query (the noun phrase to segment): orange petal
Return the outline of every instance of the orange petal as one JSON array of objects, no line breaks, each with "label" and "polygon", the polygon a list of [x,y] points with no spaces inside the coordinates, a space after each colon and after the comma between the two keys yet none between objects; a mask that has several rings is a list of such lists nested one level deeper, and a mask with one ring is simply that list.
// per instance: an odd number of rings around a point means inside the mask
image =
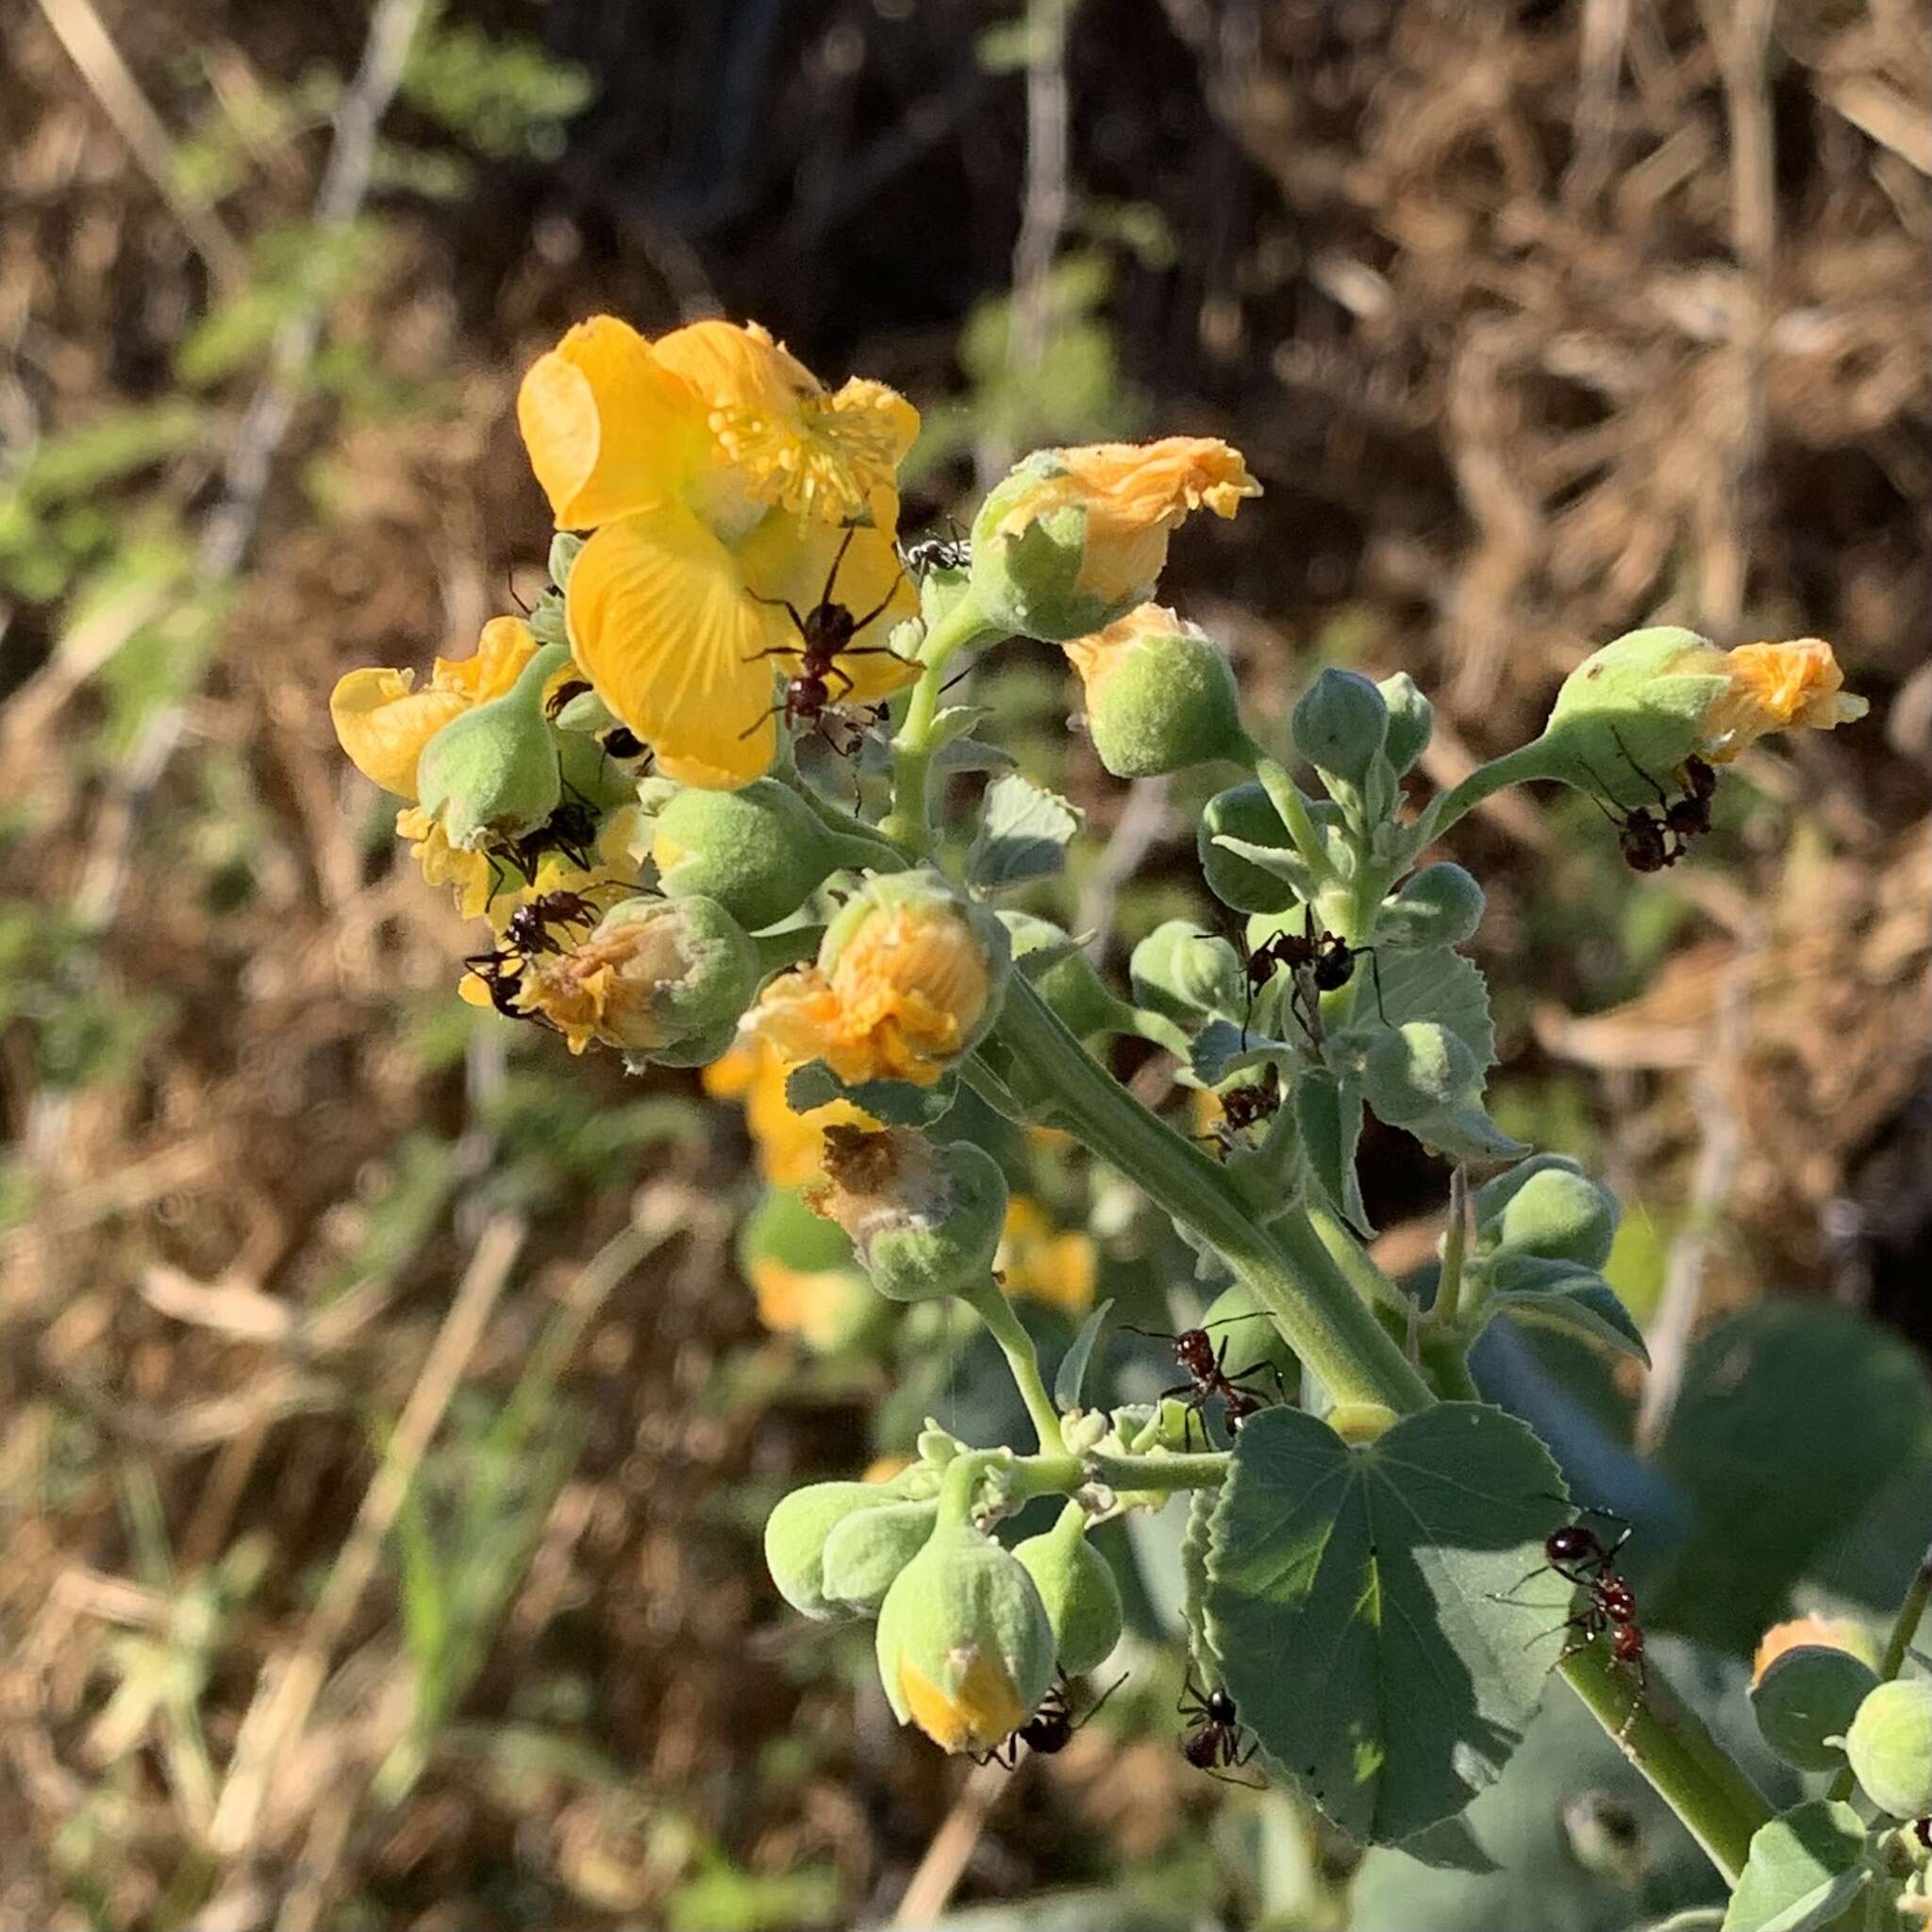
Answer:
[{"label": "orange petal", "polygon": [[703,454],[705,413],[688,384],[658,362],[650,346],[631,326],[611,316],[597,316],[572,328],[554,350],[540,358],[525,376],[518,396],[518,421],[533,468],[561,528],[593,528],[645,508],[675,489]]},{"label": "orange petal", "polygon": [[417,797],[416,770],[422,749],[443,725],[469,708],[467,700],[458,692],[433,690],[414,691],[412,672],[371,667],[353,671],[340,678],[329,698],[331,719],[342,748],[359,771],[381,788],[412,802]]},{"label": "orange petal", "polygon": [[771,712],[776,660],[759,657],[785,638],[785,617],[748,595],[732,555],[693,514],[677,505],[667,504],[599,529],[578,555],[568,584],[567,617],[575,658],[604,701],[624,724],[656,749],[658,770],[682,782],[712,789],[735,789],[765,774],[776,755],[776,727]]}]

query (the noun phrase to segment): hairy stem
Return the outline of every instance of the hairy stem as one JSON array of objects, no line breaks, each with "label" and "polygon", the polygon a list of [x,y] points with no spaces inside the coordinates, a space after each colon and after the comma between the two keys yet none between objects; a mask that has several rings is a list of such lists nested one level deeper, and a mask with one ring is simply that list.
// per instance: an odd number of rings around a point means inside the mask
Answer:
[{"label": "hairy stem", "polygon": [[[1905,1594],[1886,1643],[1879,1669],[1880,1682],[1890,1682],[1899,1674],[1932,1593],[1932,1546],[1923,1556]],[[1849,1800],[1857,1783],[1848,1766],[1836,1775],[1828,1794],[1836,1801]]]},{"label": "hairy stem", "polygon": [[892,808],[880,826],[885,837],[920,858],[928,854],[932,845],[928,781],[934,747],[933,735],[947,662],[960,649],[984,641],[995,634],[968,592],[958,599],[928,633],[921,649],[922,670],[902,724],[892,741]]},{"label": "hairy stem", "polygon": [[1058,1413],[1041,1374],[1037,1351],[1032,1340],[997,1284],[990,1280],[961,1296],[973,1307],[1003,1352],[1028,1413],[1041,1451],[1051,1456],[1065,1453]]}]

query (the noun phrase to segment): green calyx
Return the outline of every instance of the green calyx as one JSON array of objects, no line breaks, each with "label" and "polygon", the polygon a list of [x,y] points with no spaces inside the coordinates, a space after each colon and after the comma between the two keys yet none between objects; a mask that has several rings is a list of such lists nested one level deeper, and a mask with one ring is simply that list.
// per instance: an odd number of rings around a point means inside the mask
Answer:
[{"label": "green calyx", "polygon": [[1197,924],[1183,919],[1163,923],[1139,943],[1130,958],[1129,974],[1136,1003],[1182,1025],[1198,1024],[1203,1019],[1241,1013],[1246,1003],[1241,961],[1229,941],[1202,932]]},{"label": "green calyx", "polygon": [[1293,708],[1291,724],[1295,749],[1327,779],[1362,791],[1378,758],[1383,758],[1390,724],[1388,706],[1375,684],[1358,673],[1332,669],[1324,670]]},{"label": "green calyx", "polygon": [[823,1593],[862,1614],[877,1615],[895,1578],[930,1541],[939,1509],[935,1500],[889,1502],[886,1507],[854,1511],[838,1522],[824,1540],[823,1558]]},{"label": "green calyx", "polygon": [[1866,1697],[1879,1685],[1876,1674],[1866,1661],[1832,1645],[1799,1645],[1778,1656],[1750,1690],[1753,1710],[1764,1740],[1780,1758],[1801,1771],[1819,1773],[1837,1771],[1844,1765],[1844,1739]]},{"label": "green calyx", "polygon": [[1429,743],[1433,731],[1434,707],[1406,671],[1380,681],[1376,688],[1387,708],[1388,724],[1384,752],[1398,777],[1413,769]]},{"label": "green calyx", "polygon": [[608,1013],[620,1035],[615,1042],[667,1066],[705,1065],[726,1049],[757,986],[758,956],[747,934],[722,906],[704,898],[667,900],[639,895],[611,908],[575,957],[608,961],[617,982]]},{"label": "green calyx", "polygon": [[541,709],[544,685],[568,660],[569,651],[558,645],[537,651],[508,693],[462,712],[434,735],[422,751],[416,771],[421,807],[440,822],[451,845],[465,851],[523,837],[545,824],[563,797],[557,741]]},{"label": "green calyx", "polygon": [[1487,903],[1482,889],[1474,876],[1458,864],[1443,861],[1423,868],[1407,880],[1398,891],[1383,901],[1376,927],[1377,941],[1400,947],[1456,946],[1466,942],[1479,927]]},{"label": "green calyx", "polygon": [[1900,1680],[1877,1685],[1862,1700],[1844,1738],[1844,1755],[1862,1790],[1883,1811],[1896,1818],[1915,1818],[1932,1811],[1932,1688],[1920,1681]]},{"label": "green calyx", "polygon": [[1004,1174],[991,1155],[968,1141],[936,1145],[926,1135],[910,1128],[890,1127],[876,1131],[835,1127],[827,1131],[826,1184],[813,1194],[813,1207],[842,1227],[858,1258],[881,1294],[893,1301],[919,1302],[975,1290],[988,1280],[1002,1234],[1008,1197]]},{"label": "green calyx", "polygon": [[1723,654],[1698,634],[1678,626],[1656,626],[1624,634],[1592,654],[1563,681],[1544,732],[1528,751],[1539,769],[1530,774],[1559,778],[1623,809],[1657,807],[1656,784],[1670,790],[1674,773],[1705,742],[1704,721],[1728,685]]},{"label": "green calyx", "polygon": [[[1265,788],[1257,780],[1246,780],[1216,794],[1204,808],[1197,831],[1197,854],[1209,890],[1224,904],[1248,914],[1283,914],[1314,895],[1317,881],[1299,857]],[[1267,866],[1233,848],[1238,845],[1263,849],[1270,861]]]},{"label": "green calyx", "polygon": [[1009,633],[1060,643],[1093,633],[1141,602],[1145,589],[1109,603],[1077,589],[1086,545],[1088,512],[1074,506],[1061,506],[1031,518],[1010,532],[1001,527],[1043,482],[1065,472],[1058,452],[1046,450],[1028,456],[985,497],[972,530],[969,592],[989,624]]},{"label": "green calyx", "polygon": [[1472,1049],[1454,1031],[1434,1022],[1413,1022],[1376,1033],[1363,1062],[1364,1094],[1373,1112],[1386,1124],[1406,1128],[1423,1141],[1451,1157],[1474,1159],[1502,1159],[1526,1151],[1490,1122],[1481,1101],[1481,1069]]},{"label": "green calyx", "polygon": [[874,1511],[896,1504],[901,1500],[891,1486],[847,1481],[810,1484],[783,1497],[767,1519],[763,1541],[767,1566],[778,1591],[789,1605],[809,1619],[829,1620],[847,1614],[848,1605],[826,1591],[824,1566],[826,1544],[833,1532],[855,1513]]},{"label": "green calyx", "polygon": [[733,792],[690,788],[679,790],[656,812],[652,850],[664,891],[675,899],[702,894],[725,908],[748,931],[758,931],[791,915],[839,866],[862,861],[861,850],[841,851],[841,843],[794,791],[775,779],[763,778]]},{"label": "green calyx", "polygon": [[1601,1270],[1608,1258],[1622,1212],[1615,1196],[1587,1177],[1576,1164],[1564,1156],[1542,1155],[1526,1160],[1477,1190],[1473,1202],[1479,1253],[1499,1256],[1522,1254]]}]

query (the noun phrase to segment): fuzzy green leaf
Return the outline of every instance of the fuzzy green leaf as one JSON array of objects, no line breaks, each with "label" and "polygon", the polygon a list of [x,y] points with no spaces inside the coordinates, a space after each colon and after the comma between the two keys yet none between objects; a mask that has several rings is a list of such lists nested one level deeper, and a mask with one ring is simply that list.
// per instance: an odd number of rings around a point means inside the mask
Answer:
[{"label": "fuzzy green leaf", "polygon": [[983,821],[967,858],[967,874],[973,885],[994,891],[1050,874],[1062,868],[1066,849],[1081,824],[1083,815],[1060,797],[1018,775],[1010,774],[995,779],[986,791]]},{"label": "fuzzy green leaf", "polygon": [[1337,1213],[1366,1240],[1374,1235],[1360,1191],[1356,1158],[1362,1127],[1363,1107],[1359,1082],[1351,1075],[1339,1075],[1323,1067],[1306,1067],[1295,1075],[1292,1093],[1296,1120],[1315,1182]]},{"label": "fuzzy green leaf", "polygon": [[1511,1257],[1507,1266],[1498,1268],[1486,1309],[1520,1322],[1558,1328],[1648,1364],[1650,1359],[1642,1332],[1607,1282],[1593,1271],[1567,1262],[1532,1257]]},{"label": "fuzzy green leaf", "polygon": [[1054,1397],[1056,1406],[1063,1411],[1079,1407],[1085,1374],[1113,1304],[1111,1299],[1102,1303],[1090,1313],[1060,1362],[1055,1375]]},{"label": "fuzzy green leaf", "polygon": [[1723,1921],[1723,1932],[1808,1932],[1836,1917],[1874,1875],[1864,1861],[1866,1832],[1857,1813],[1847,1804],[1814,1799],[1789,1810],[1760,1828],[1752,1838],[1747,1863]]},{"label": "fuzzy green leaf", "polygon": [[1357,968],[1357,979],[1366,974],[1370,984],[1357,988],[1352,1018],[1357,1026],[1371,1024],[1399,1027],[1412,1021],[1432,1021],[1453,1031],[1468,1045],[1482,1069],[1494,1065],[1496,1054],[1486,983],[1480,972],[1464,957],[1445,946],[1376,955]]}]

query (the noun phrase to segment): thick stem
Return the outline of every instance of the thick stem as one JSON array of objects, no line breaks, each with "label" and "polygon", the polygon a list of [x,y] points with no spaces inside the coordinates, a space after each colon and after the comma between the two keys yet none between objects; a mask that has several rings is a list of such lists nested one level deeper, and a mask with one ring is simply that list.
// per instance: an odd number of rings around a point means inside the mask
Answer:
[{"label": "thick stem", "polygon": [[1337,1401],[1378,1402],[1400,1414],[1421,1408],[1431,1399],[1424,1382],[1344,1280],[1301,1209],[1289,1211],[1265,1234],[1251,1220],[1236,1186],[1216,1163],[1131,1098],[1068,1034],[1026,982],[1015,976],[996,1025],[996,1036],[1054,1096],[1058,1116],[1078,1138],[1215,1248],[1273,1315],[1291,1348],[1312,1368]]},{"label": "thick stem", "polygon": [[1058,1413],[1041,1377],[1035,1344],[997,1285],[990,1280],[961,1296],[978,1314],[1005,1356],[1029,1416],[1041,1452],[1050,1456],[1065,1453]]},{"label": "thick stem", "polygon": [[947,662],[957,651],[995,635],[969,593],[961,596],[931,629],[921,648],[922,670],[902,724],[893,741],[892,808],[880,826],[885,836],[920,858],[930,851],[931,832],[928,781],[933,750],[932,738]]},{"label": "thick stem", "polygon": [[1070,1494],[1090,1484],[1099,1483],[1117,1491],[1149,1493],[1215,1487],[1224,1480],[1231,1458],[1226,1452],[1156,1453],[1142,1457],[1095,1453],[1081,1457],[1064,1453],[1018,1459],[1012,1473],[1012,1495],[1024,1501],[1042,1494]]},{"label": "thick stem", "polygon": [[1560,1667],[1569,1684],[1633,1765],[1669,1804],[1729,1884],[1735,1886],[1744,1868],[1752,1835],[1774,1816],[1771,1806],[1713,1738],[1698,1717],[1682,1703],[1653,1666],[1641,1690],[1635,1677],[1610,1658],[1604,1645],[1592,1642],[1575,1651]]}]

